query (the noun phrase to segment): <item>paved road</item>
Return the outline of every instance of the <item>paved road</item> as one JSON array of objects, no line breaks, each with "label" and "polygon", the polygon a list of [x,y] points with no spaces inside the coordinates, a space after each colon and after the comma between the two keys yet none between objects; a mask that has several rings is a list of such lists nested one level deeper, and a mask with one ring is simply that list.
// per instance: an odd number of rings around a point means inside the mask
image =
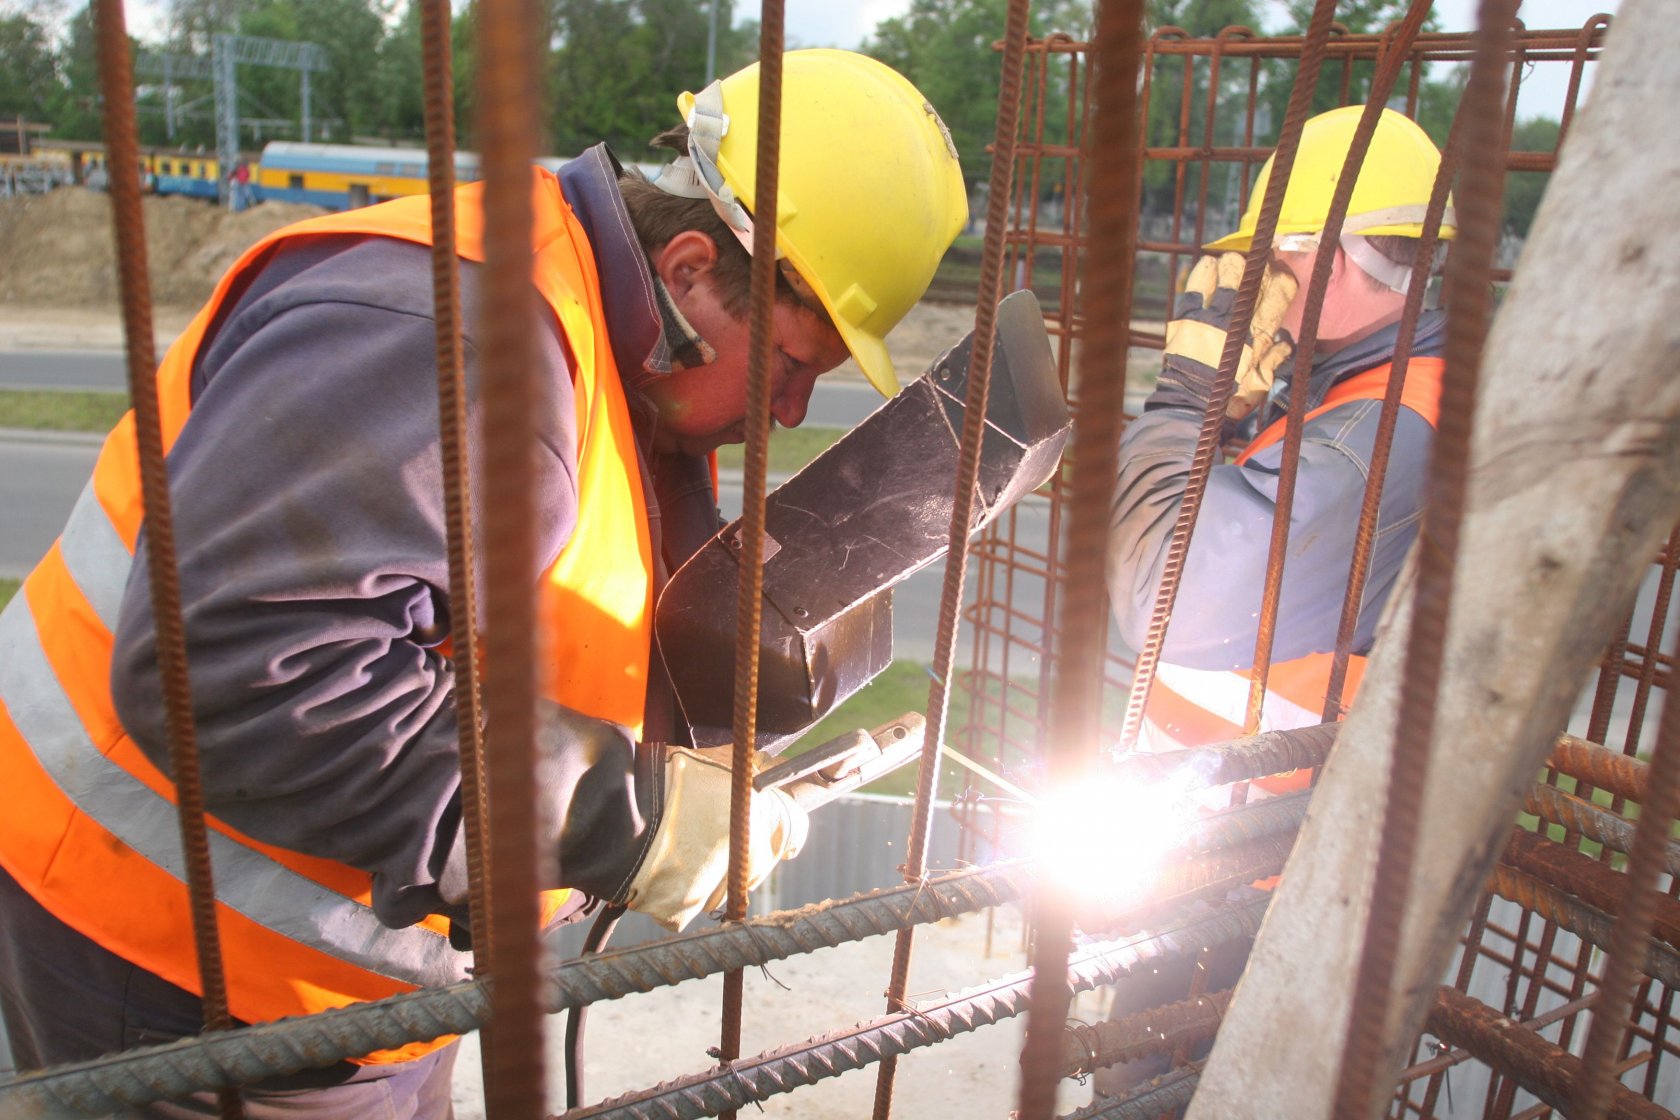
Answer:
[{"label": "paved road", "polygon": [[[0,352],[0,388],[31,388],[127,390],[127,376],[122,354],[111,351],[31,351]],[[869,414],[883,402],[879,394],[864,382],[852,379],[828,379],[818,383],[807,422],[812,425],[850,427]]]}]

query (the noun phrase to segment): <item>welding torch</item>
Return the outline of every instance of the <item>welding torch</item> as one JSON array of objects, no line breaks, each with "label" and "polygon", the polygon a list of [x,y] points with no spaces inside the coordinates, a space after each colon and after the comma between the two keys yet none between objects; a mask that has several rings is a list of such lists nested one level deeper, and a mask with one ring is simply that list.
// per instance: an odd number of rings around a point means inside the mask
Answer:
[{"label": "welding torch", "polygon": [[839,736],[795,757],[788,758],[756,773],[753,785],[757,792],[779,787],[808,812],[920,758],[927,723],[921,714],[910,712],[869,731],[858,729]]}]

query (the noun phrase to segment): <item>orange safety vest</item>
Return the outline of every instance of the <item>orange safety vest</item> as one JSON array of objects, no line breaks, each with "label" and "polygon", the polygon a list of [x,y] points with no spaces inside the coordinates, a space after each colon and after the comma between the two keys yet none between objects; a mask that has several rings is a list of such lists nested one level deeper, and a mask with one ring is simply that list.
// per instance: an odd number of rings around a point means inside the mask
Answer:
[{"label": "orange safety vest", "polygon": [[[1244,733],[1252,671],[1198,670],[1161,662],[1149,696],[1139,740],[1140,750],[1168,750],[1234,739]],[[1270,665],[1262,708],[1261,733],[1321,724],[1333,657],[1332,653],[1316,653]],[[1412,357],[1400,401],[1428,421],[1432,428],[1437,427],[1444,362],[1439,358]],[[1392,364],[1384,364],[1345,380],[1332,389],[1321,406],[1308,413],[1309,421],[1345,403],[1384,399]],[[1259,779],[1250,784],[1267,796],[1305,789],[1311,782],[1310,769]],[[1284,438],[1286,418],[1278,420],[1256,437],[1236,460],[1237,465]],[[1356,654],[1349,659],[1343,695],[1350,702],[1361,683],[1367,659]]]},{"label": "orange safety vest", "polygon": [[[9,805],[0,816],[0,864],[56,917],[107,949],[183,988],[200,992],[172,784],[118,724],[108,685],[115,625],[143,516],[133,413],[113,429],[64,531],[0,618],[0,781]],[[572,355],[577,437],[578,520],[560,556],[539,577],[539,619],[549,636],[542,691],[560,704],[640,731],[646,697],[653,585],[651,540],[630,418],[610,346],[592,247],[551,174],[534,173],[533,283],[557,318]],[[371,876],[350,866],[264,844],[211,817],[208,822],[231,1014],[247,1022],[267,1021],[466,979],[471,957],[450,949],[441,917],[404,929],[385,928],[370,909]],[[191,368],[208,327],[239,279],[263,262],[281,241],[319,236],[374,235],[431,244],[429,199],[417,197],[309,220],[278,231],[244,254],[166,356],[157,374],[164,446],[168,450],[189,417]],[[459,256],[484,260],[480,184],[457,191]],[[447,1043],[446,1038],[367,1056],[367,1062],[410,1060]]]}]

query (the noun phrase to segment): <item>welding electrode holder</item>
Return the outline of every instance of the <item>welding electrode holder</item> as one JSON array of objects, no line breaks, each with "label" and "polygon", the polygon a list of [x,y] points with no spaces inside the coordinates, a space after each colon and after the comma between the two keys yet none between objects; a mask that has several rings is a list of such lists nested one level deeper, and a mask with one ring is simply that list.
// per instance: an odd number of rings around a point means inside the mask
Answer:
[{"label": "welding electrode holder", "polygon": [[[946,554],[973,344],[972,333],[936,360],[928,371],[766,497],[756,748],[775,755],[888,666],[892,659],[891,587]],[[1020,291],[999,303],[981,461],[970,528],[975,533],[1052,476],[1071,428],[1040,306],[1030,292]],[[660,597],[655,616],[659,642],[680,706],[698,747],[733,742],[734,659],[741,522],[737,520],[719,532],[673,575]]]}]

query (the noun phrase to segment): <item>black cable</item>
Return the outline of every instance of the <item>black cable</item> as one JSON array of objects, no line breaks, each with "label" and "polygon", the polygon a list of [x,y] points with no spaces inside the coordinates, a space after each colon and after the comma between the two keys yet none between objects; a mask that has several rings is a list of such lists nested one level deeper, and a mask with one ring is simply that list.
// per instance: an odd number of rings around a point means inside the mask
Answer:
[{"label": "black cable", "polygon": [[[566,1080],[566,1109],[571,1110],[580,1106],[583,1093],[582,1058],[582,1040],[588,1005],[578,1005],[569,1010],[567,1018],[564,1054],[564,1064]],[[623,905],[607,906],[598,916],[592,926],[579,956],[592,955],[601,952],[626,910]]]}]

